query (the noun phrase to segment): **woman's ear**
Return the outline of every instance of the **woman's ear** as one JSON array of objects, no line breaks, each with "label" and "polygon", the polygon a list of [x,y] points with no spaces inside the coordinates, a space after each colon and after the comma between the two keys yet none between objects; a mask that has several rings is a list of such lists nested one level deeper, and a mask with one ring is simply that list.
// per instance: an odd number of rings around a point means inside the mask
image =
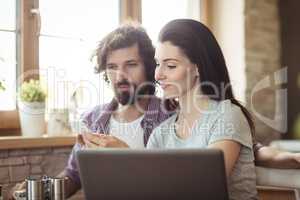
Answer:
[{"label": "woman's ear", "polygon": [[199,84],[200,84],[200,80],[199,75],[198,73],[196,77],[195,75],[195,82]]},{"label": "woman's ear", "polygon": [[195,65],[196,70],[195,71],[195,76],[196,82],[200,83],[200,76],[199,69],[198,65]]},{"label": "woman's ear", "polygon": [[200,74],[199,76],[199,69],[198,71],[199,68],[197,64],[196,63],[194,69],[196,70],[194,72],[196,77],[199,78]]}]

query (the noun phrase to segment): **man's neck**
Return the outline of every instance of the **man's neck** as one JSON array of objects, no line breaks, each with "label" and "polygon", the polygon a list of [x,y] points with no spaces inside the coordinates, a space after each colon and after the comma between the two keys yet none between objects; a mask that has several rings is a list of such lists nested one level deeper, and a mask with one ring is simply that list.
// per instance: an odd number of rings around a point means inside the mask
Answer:
[{"label": "man's neck", "polygon": [[116,110],[113,114],[113,116],[117,121],[122,122],[131,122],[137,119],[144,114],[144,112],[147,108],[148,107],[149,99],[144,98],[137,101],[134,104],[130,105],[124,105],[118,104],[118,108]]}]

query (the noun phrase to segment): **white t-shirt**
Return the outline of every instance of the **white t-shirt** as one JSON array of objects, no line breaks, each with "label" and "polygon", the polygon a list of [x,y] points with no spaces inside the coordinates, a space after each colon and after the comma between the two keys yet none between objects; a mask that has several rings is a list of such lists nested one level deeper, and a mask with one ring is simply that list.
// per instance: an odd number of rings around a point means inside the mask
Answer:
[{"label": "white t-shirt", "polygon": [[143,114],[142,116],[135,120],[131,122],[120,122],[116,120],[113,116],[110,117],[109,126],[108,124],[110,136],[111,135],[112,135],[118,138],[127,143],[130,147],[131,148],[135,149],[140,148],[145,148],[144,143],[144,131],[141,126],[141,122],[144,116]]}]

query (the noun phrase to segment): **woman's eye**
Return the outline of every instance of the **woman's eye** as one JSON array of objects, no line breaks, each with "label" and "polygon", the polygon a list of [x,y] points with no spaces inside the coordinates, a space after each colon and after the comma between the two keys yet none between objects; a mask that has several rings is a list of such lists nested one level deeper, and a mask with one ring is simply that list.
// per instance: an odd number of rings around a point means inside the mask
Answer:
[{"label": "woman's eye", "polygon": [[137,63],[130,63],[126,66],[132,67],[136,67],[137,65]]},{"label": "woman's eye", "polygon": [[167,65],[168,68],[172,69],[176,68],[176,65]]}]

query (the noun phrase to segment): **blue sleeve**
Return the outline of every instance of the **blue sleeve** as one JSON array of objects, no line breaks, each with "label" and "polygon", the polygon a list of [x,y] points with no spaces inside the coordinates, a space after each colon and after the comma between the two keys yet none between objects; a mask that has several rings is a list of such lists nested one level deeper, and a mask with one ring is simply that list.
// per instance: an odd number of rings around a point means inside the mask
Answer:
[{"label": "blue sleeve", "polygon": [[81,184],[80,179],[78,166],[76,158],[76,153],[82,148],[80,144],[76,143],[73,148],[71,154],[70,154],[67,166],[64,171],[64,174],[79,186],[81,187]]}]

